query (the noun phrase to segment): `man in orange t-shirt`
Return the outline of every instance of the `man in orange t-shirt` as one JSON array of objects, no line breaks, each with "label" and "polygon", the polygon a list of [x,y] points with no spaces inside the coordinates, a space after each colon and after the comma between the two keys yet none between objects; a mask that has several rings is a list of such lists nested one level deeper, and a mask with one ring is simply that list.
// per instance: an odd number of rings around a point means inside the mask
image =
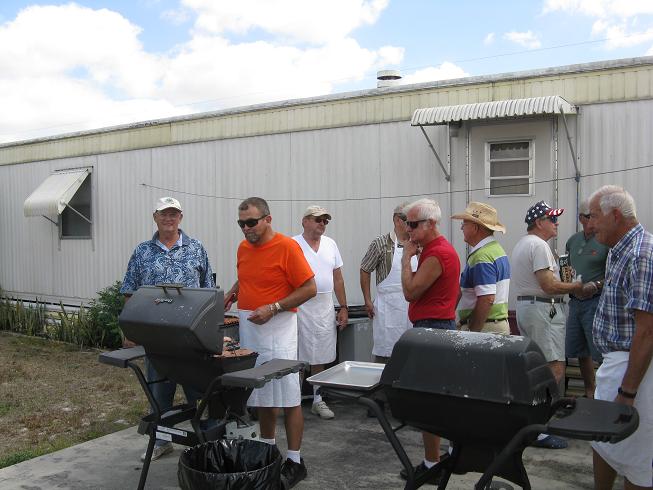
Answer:
[{"label": "man in orange t-shirt", "polygon": [[[225,310],[229,309],[233,302],[238,302],[240,343],[242,347],[258,352],[257,365],[275,358],[297,359],[297,307],[316,295],[317,290],[313,272],[306,260],[299,244],[291,238],[274,231],[271,225],[272,219],[267,202],[263,198],[251,197],[239,204],[239,224],[246,238],[240,243],[237,254],[238,280],[225,296]],[[288,443],[287,459],[282,466],[282,476],[285,480],[286,488],[291,488],[307,476],[307,471],[300,453],[300,448],[304,425],[301,407],[301,395],[299,374],[295,373],[267,383],[263,388],[254,390],[247,405],[257,407],[261,430],[261,441],[275,445],[276,418],[280,407],[284,409],[286,434]]]}]

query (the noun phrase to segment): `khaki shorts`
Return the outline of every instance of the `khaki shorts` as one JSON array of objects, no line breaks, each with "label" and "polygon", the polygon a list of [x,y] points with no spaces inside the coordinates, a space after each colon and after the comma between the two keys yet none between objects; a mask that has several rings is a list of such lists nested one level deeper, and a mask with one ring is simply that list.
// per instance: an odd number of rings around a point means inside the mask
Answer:
[{"label": "khaki shorts", "polygon": [[[482,333],[491,333],[505,335],[510,335],[510,328],[508,320],[501,320],[503,321],[492,322],[494,321],[485,322],[481,330]],[[460,327],[460,331],[469,331],[469,324],[465,324]]]},{"label": "khaki shorts", "polygon": [[[560,303],[553,304],[526,300],[521,300],[516,302],[517,324],[521,335],[534,341],[542,351],[547,362],[558,361],[565,361],[565,342],[566,322],[565,305]],[[556,308],[556,315],[550,319],[550,313],[552,306]]]}]

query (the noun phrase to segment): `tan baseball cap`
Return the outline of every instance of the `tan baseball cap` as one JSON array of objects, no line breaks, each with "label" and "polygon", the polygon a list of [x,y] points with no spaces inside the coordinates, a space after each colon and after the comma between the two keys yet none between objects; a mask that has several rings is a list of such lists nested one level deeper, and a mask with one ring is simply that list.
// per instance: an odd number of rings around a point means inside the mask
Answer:
[{"label": "tan baseball cap", "polygon": [[452,219],[468,220],[481,225],[491,230],[506,233],[506,227],[499,222],[496,209],[489,205],[477,202],[470,202],[464,212],[451,216]]},{"label": "tan baseball cap", "polygon": [[316,205],[309,205],[302,216],[307,217],[312,216],[316,217],[325,216],[330,220],[331,216],[328,211],[324,208],[320,206]]},{"label": "tan baseball cap", "polygon": [[177,199],[170,197],[162,197],[156,201],[155,206],[155,212],[165,210],[163,209],[173,208],[182,211],[181,203]]}]

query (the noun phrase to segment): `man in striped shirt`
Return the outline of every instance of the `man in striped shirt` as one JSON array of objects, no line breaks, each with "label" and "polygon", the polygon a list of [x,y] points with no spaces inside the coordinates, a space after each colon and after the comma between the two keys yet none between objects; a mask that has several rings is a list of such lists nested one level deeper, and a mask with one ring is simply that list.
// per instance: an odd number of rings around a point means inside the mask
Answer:
[{"label": "man in striped shirt", "polygon": [[452,219],[462,220],[461,229],[466,243],[471,247],[466,266],[461,276],[461,296],[458,306],[459,327],[461,330],[510,335],[508,320],[508,299],[510,276],[510,267],[508,258],[503,248],[494,238],[494,231],[506,232],[506,228],[498,220],[496,209],[484,203],[470,202],[464,212],[452,216]]},{"label": "man in striped shirt", "polygon": [[621,187],[606,184],[590,196],[590,210],[589,227],[598,242],[610,247],[607,260],[605,282],[595,316],[593,331],[594,343],[604,359],[596,374],[595,398],[635,406],[639,413],[639,427],[631,436],[616,444],[592,442],[593,451],[595,488],[601,490],[612,489],[617,474],[624,475],[624,489],[653,488],[653,304],[653,235],[644,229],[637,219],[633,197]]}]

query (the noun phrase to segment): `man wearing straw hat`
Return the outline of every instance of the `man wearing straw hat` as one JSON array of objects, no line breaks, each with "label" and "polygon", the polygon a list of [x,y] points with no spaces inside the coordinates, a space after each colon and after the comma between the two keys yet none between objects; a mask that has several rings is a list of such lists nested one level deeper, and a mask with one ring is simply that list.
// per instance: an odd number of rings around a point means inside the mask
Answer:
[{"label": "man wearing straw hat", "polygon": [[453,215],[452,219],[462,220],[461,228],[465,241],[471,248],[464,271],[461,276],[461,298],[458,305],[459,326],[460,330],[510,335],[508,320],[508,299],[510,276],[510,267],[508,258],[503,248],[494,238],[494,231],[506,232],[506,228],[498,220],[496,209],[484,203],[470,202],[464,212]]}]

